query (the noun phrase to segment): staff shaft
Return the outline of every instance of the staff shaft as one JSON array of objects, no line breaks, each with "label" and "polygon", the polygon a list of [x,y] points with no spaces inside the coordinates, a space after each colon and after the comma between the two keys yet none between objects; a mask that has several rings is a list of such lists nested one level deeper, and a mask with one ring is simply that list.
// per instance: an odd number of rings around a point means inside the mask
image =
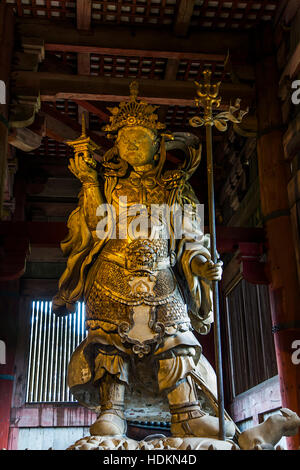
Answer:
[{"label": "staff shaft", "polygon": [[[220,315],[219,312],[219,300],[218,281],[212,281],[213,304],[214,320],[214,336],[215,354],[217,383],[218,397],[219,421],[219,440],[225,440],[224,402],[223,383],[222,358],[221,345]],[[212,127],[210,123],[206,123],[206,139],[207,161],[208,194],[209,212],[209,225],[211,241],[211,258],[214,264],[217,262],[216,243],[215,209],[214,192],[213,158],[212,143]]]}]

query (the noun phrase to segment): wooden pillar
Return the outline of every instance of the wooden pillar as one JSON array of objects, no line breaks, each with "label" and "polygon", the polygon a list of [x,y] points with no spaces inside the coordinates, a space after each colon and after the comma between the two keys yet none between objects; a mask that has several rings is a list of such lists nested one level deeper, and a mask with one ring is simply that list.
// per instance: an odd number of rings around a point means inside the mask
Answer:
[{"label": "wooden pillar", "polygon": [[[6,350],[6,357],[5,364],[0,364],[0,448],[7,448],[10,419],[10,411],[13,388],[14,370],[14,359],[16,340],[16,321],[18,309],[18,281],[12,281],[14,282],[0,283],[0,339],[4,342]],[[14,17],[12,8],[2,3],[0,6],[0,79],[4,82],[6,89],[5,103],[0,104],[0,219],[2,216],[2,207],[7,166],[8,126],[9,82],[12,54],[14,43]]]},{"label": "wooden pillar", "polygon": [[10,71],[12,60],[12,54],[14,43],[14,17],[12,8],[2,3],[0,6],[0,78],[4,83],[6,87],[6,95],[5,103],[0,104],[0,219],[2,216],[2,207],[7,166],[7,156],[8,134],[8,114],[9,92],[9,83]]},{"label": "wooden pillar", "polygon": [[[256,78],[257,98],[258,144],[257,148],[258,156],[260,189],[262,212],[264,217],[267,242],[267,258],[271,288],[271,297],[272,319],[282,400],[282,405],[300,414],[300,365],[292,363],[292,344],[294,340],[300,339],[300,316],[299,285],[298,280],[287,189],[288,181],[290,177],[288,164],[285,160],[282,139],[283,135],[280,104],[278,97],[278,87],[279,81],[273,43],[273,32],[271,26],[267,25],[256,33]],[[300,444],[299,435],[288,439],[290,449],[297,449]]]}]

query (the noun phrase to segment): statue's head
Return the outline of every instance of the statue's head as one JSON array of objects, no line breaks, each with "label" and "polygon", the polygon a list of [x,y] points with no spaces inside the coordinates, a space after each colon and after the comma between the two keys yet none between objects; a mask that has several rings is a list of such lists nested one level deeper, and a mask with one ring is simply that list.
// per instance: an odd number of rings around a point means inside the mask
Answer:
[{"label": "statue's head", "polygon": [[148,128],[141,126],[125,126],[119,130],[116,142],[120,158],[128,162],[131,166],[136,167],[147,165],[153,162],[159,146],[159,139],[156,132]]},{"label": "statue's head", "polygon": [[109,132],[108,137],[116,138],[116,145],[120,158],[134,167],[141,167],[153,162],[159,147],[159,131],[165,128],[164,124],[158,122],[158,116],[154,112],[158,107],[137,99],[138,89],[137,82],[132,82],[130,86],[130,101],[120,103],[119,107],[108,108],[112,114],[110,118],[110,123],[103,128],[107,132]]}]

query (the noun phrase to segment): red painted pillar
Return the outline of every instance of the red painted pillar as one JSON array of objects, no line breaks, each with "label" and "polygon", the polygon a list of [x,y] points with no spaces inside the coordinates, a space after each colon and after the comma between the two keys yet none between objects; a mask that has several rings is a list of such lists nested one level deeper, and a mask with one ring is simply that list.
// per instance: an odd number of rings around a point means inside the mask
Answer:
[{"label": "red painted pillar", "polygon": [[[258,157],[261,205],[265,223],[267,246],[267,256],[268,270],[271,286],[271,309],[281,394],[283,407],[288,408],[300,414],[300,365],[294,364],[292,360],[293,351],[292,346],[294,339],[300,339],[300,317],[299,284],[297,275],[296,256],[294,248],[287,189],[289,177],[289,167],[285,160],[282,141],[283,133],[280,104],[278,98],[278,89],[279,79],[277,70],[273,40],[273,32],[271,26],[267,26],[256,34],[256,79],[257,99],[258,143],[257,149]],[[289,448],[297,449],[300,444],[299,435],[289,439]]]},{"label": "red painted pillar", "polygon": [[19,304],[19,281],[8,281],[6,282],[0,282],[0,340],[4,342],[6,351],[5,364],[0,364],[0,448],[7,448],[8,444],[8,438],[10,422],[11,403],[14,385],[14,365],[18,330],[17,332]]}]

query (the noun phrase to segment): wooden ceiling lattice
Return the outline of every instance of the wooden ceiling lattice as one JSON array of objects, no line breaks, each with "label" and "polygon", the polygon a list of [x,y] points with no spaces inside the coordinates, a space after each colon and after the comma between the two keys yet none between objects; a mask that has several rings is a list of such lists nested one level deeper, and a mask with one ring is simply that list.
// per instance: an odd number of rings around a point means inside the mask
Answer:
[{"label": "wooden ceiling lattice", "polygon": [[163,79],[167,60],[153,57],[146,58],[140,57],[126,57],[91,54],[90,59],[90,65],[91,75],[117,77],[136,78]]},{"label": "wooden ceiling lattice", "polygon": [[40,146],[38,149],[27,153],[29,155],[35,155],[40,157],[69,158],[73,157],[73,153],[72,149],[65,144],[52,139],[46,136],[44,137]]},{"label": "wooden ceiling lattice", "polygon": [[275,14],[279,1],[273,0],[214,0],[196,0],[191,20],[190,26],[217,29],[247,29],[256,25],[261,21],[271,21]]},{"label": "wooden ceiling lattice", "polygon": [[[261,21],[271,21],[274,17],[279,0],[196,0],[195,2],[190,24],[191,28],[234,29],[246,29],[254,26]],[[179,4],[179,0],[92,0],[91,19],[92,25],[101,23],[112,24],[145,25],[162,26],[173,25],[176,19]],[[56,0],[0,0],[0,3],[6,3],[13,6],[18,17],[38,17],[52,19],[76,19],[76,1]]]},{"label": "wooden ceiling lattice", "polygon": [[76,18],[76,1],[71,2],[64,0],[1,0],[0,4],[1,3],[5,3],[13,6],[17,16],[22,17],[38,17],[52,19]]},{"label": "wooden ceiling lattice", "polygon": [[70,100],[56,100],[58,101],[49,103],[49,106],[57,111],[62,113],[69,117],[71,119],[78,121],[78,105],[74,102]]},{"label": "wooden ceiling lattice", "polygon": [[[90,75],[130,78],[153,79],[164,79],[167,63],[167,58],[145,57],[126,57],[91,54],[90,61]],[[177,74],[174,80],[199,80],[202,76],[203,70],[208,67],[212,70],[214,80],[229,81],[229,76],[224,70],[224,63],[217,61],[210,61],[186,59],[179,61]]]},{"label": "wooden ceiling lattice", "polygon": [[[212,81],[220,81],[226,84],[232,84],[231,75],[223,68],[227,47],[219,47],[218,40],[213,41],[213,46],[206,48],[209,35],[208,28],[216,37],[224,36],[222,30],[233,37],[245,35],[245,31],[263,21],[273,20],[279,2],[275,0],[195,0],[193,9],[185,18],[181,0],[91,0],[91,9],[86,10],[83,2],[60,0],[0,0],[0,4],[12,5],[16,14],[20,18],[19,23],[27,26],[27,36],[30,32],[31,25],[40,24],[46,28],[62,20],[57,30],[63,34],[45,35],[45,61],[40,64],[40,73],[61,73],[80,80],[84,77],[94,83],[90,76],[105,77],[113,79],[139,79],[144,81],[147,89],[147,80],[168,81],[171,85],[175,82],[189,82],[201,80],[203,70],[208,67],[212,72]],[[101,101],[100,94],[92,101],[97,92],[84,94],[76,93],[76,88],[74,93],[45,94],[43,98],[44,112],[49,114],[48,122],[53,124],[53,129],[49,127],[48,137],[43,140],[41,147],[31,154],[45,156],[70,157],[72,153],[69,147],[63,143],[64,137],[55,126],[52,122],[63,123],[77,133],[82,110],[88,112],[88,128],[95,138],[103,139],[101,129],[109,114],[106,108],[110,103]],[[189,129],[189,120],[197,111],[191,104],[191,99],[177,99],[186,84],[177,83],[178,89],[165,100],[160,111],[160,116],[171,132]],[[95,37],[100,39],[93,42],[93,33],[104,30],[114,35],[114,25],[124,25],[115,29],[123,34],[127,41],[121,39],[112,44],[101,40],[101,34]],[[195,41],[190,49],[181,48],[181,36],[188,36],[184,40],[188,41],[196,31],[200,31],[204,40]],[[158,31],[157,26],[166,35],[178,42],[176,47],[169,41],[166,46],[163,41],[151,43]],[[235,66],[243,65],[244,55],[234,46]],[[145,31],[143,40],[135,44],[132,39],[134,31],[140,33]],[[183,33],[180,27],[181,21],[186,25]],[[124,35],[124,31],[130,31],[129,39]],[[53,102],[58,96],[73,99],[60,99]],[[109,100],[110,92],[103,98]],[[39,22],[39,18],[51,20]],[[65,24],[67,33],[63,35]],[[235,32],[231,30],[239,30],[241,34]]]},{"label": "wooden ceiling lattice", "polygon": [[[107,0],[92,0],[92,11],[91,15],[93,23],[114,23],[118,24],[122,23],[129,24],[156,24],[158,25],[171,24],[175,17],[178,0],[126,0],[121,2],[117,0],[113,1]],[[58,18],[62,19],[67,18],[76,18],[76,1],[56,0],[1,0],[1,3],[5,3],[13,5],[18,16],[22,17],[31,16],[35,17]]]},{"label": "wooden ceiling lattice", "polygon": [[230,81],[230,76],[224,69],[224,62],[208,60],[181,60],[179,63],[176,80],[182,80],[186,81],[197,80],[203,79],[203,71],[207,68],[211,69],[212,75],[212,80],[225,82]]},{"label": "wooden ceiling lattice", "polygon": [[188,119],[189,119],[196,114],[196,109],[191,107],[185,106],[187,107],[175,106],[169,106],[167,110],[166,119],[165,117],[165,122],[168,128],[174,129],[178,129],[188,127]]},{"label": "wooden ceiling lattice", "polygon": [[118,1],[99,0],[99,1],[92,1],[92,21],[96,23],[100,22],[104,23],[111,22],[119,24],[123,23],[132,24],[148,24],[163,25],[172,24],[176,14],[177,0],[134,0],[118,2]]},{"label": "wooden ceiling lattice", "polygon": [[77,53],[69,52],[60,52],[62,51],[57,52],[47,51],[46,53],[46,57],[49,57],[54,56],[61,61],[64,66],[70,66],[73,70],[74,73],[77,73],[77,66],[78,62]]},{"label": "wooden ceiling lattice", "polygon": [[[104,76],[118,78],[156,79],[160,80],[164,80],[167,63],[168,58],[147,57],[133,57],[113,55],[102,55],[101,54],[90,54],[90,75],[99,76]],[[205,68],[209,68],[212,72],[213,79],[217,81],[228,82],[230,78],[229,74],[224,71],[224,62],[210,60],[180,59],[176,76],[173,80],[198,80],[202,78],[202,73]],[[63,64],[71,66],[75,74],[77,70],[77,53],[54,51],[46,51],[46,57],[52,55],[61,60]]]},{"label": "wooden ceiling lattice", "polygon": [[93,131],[101,131],[101,128],[104,124],[103,120],[96,115],[92,113],[89,113],[89,129]]}]

